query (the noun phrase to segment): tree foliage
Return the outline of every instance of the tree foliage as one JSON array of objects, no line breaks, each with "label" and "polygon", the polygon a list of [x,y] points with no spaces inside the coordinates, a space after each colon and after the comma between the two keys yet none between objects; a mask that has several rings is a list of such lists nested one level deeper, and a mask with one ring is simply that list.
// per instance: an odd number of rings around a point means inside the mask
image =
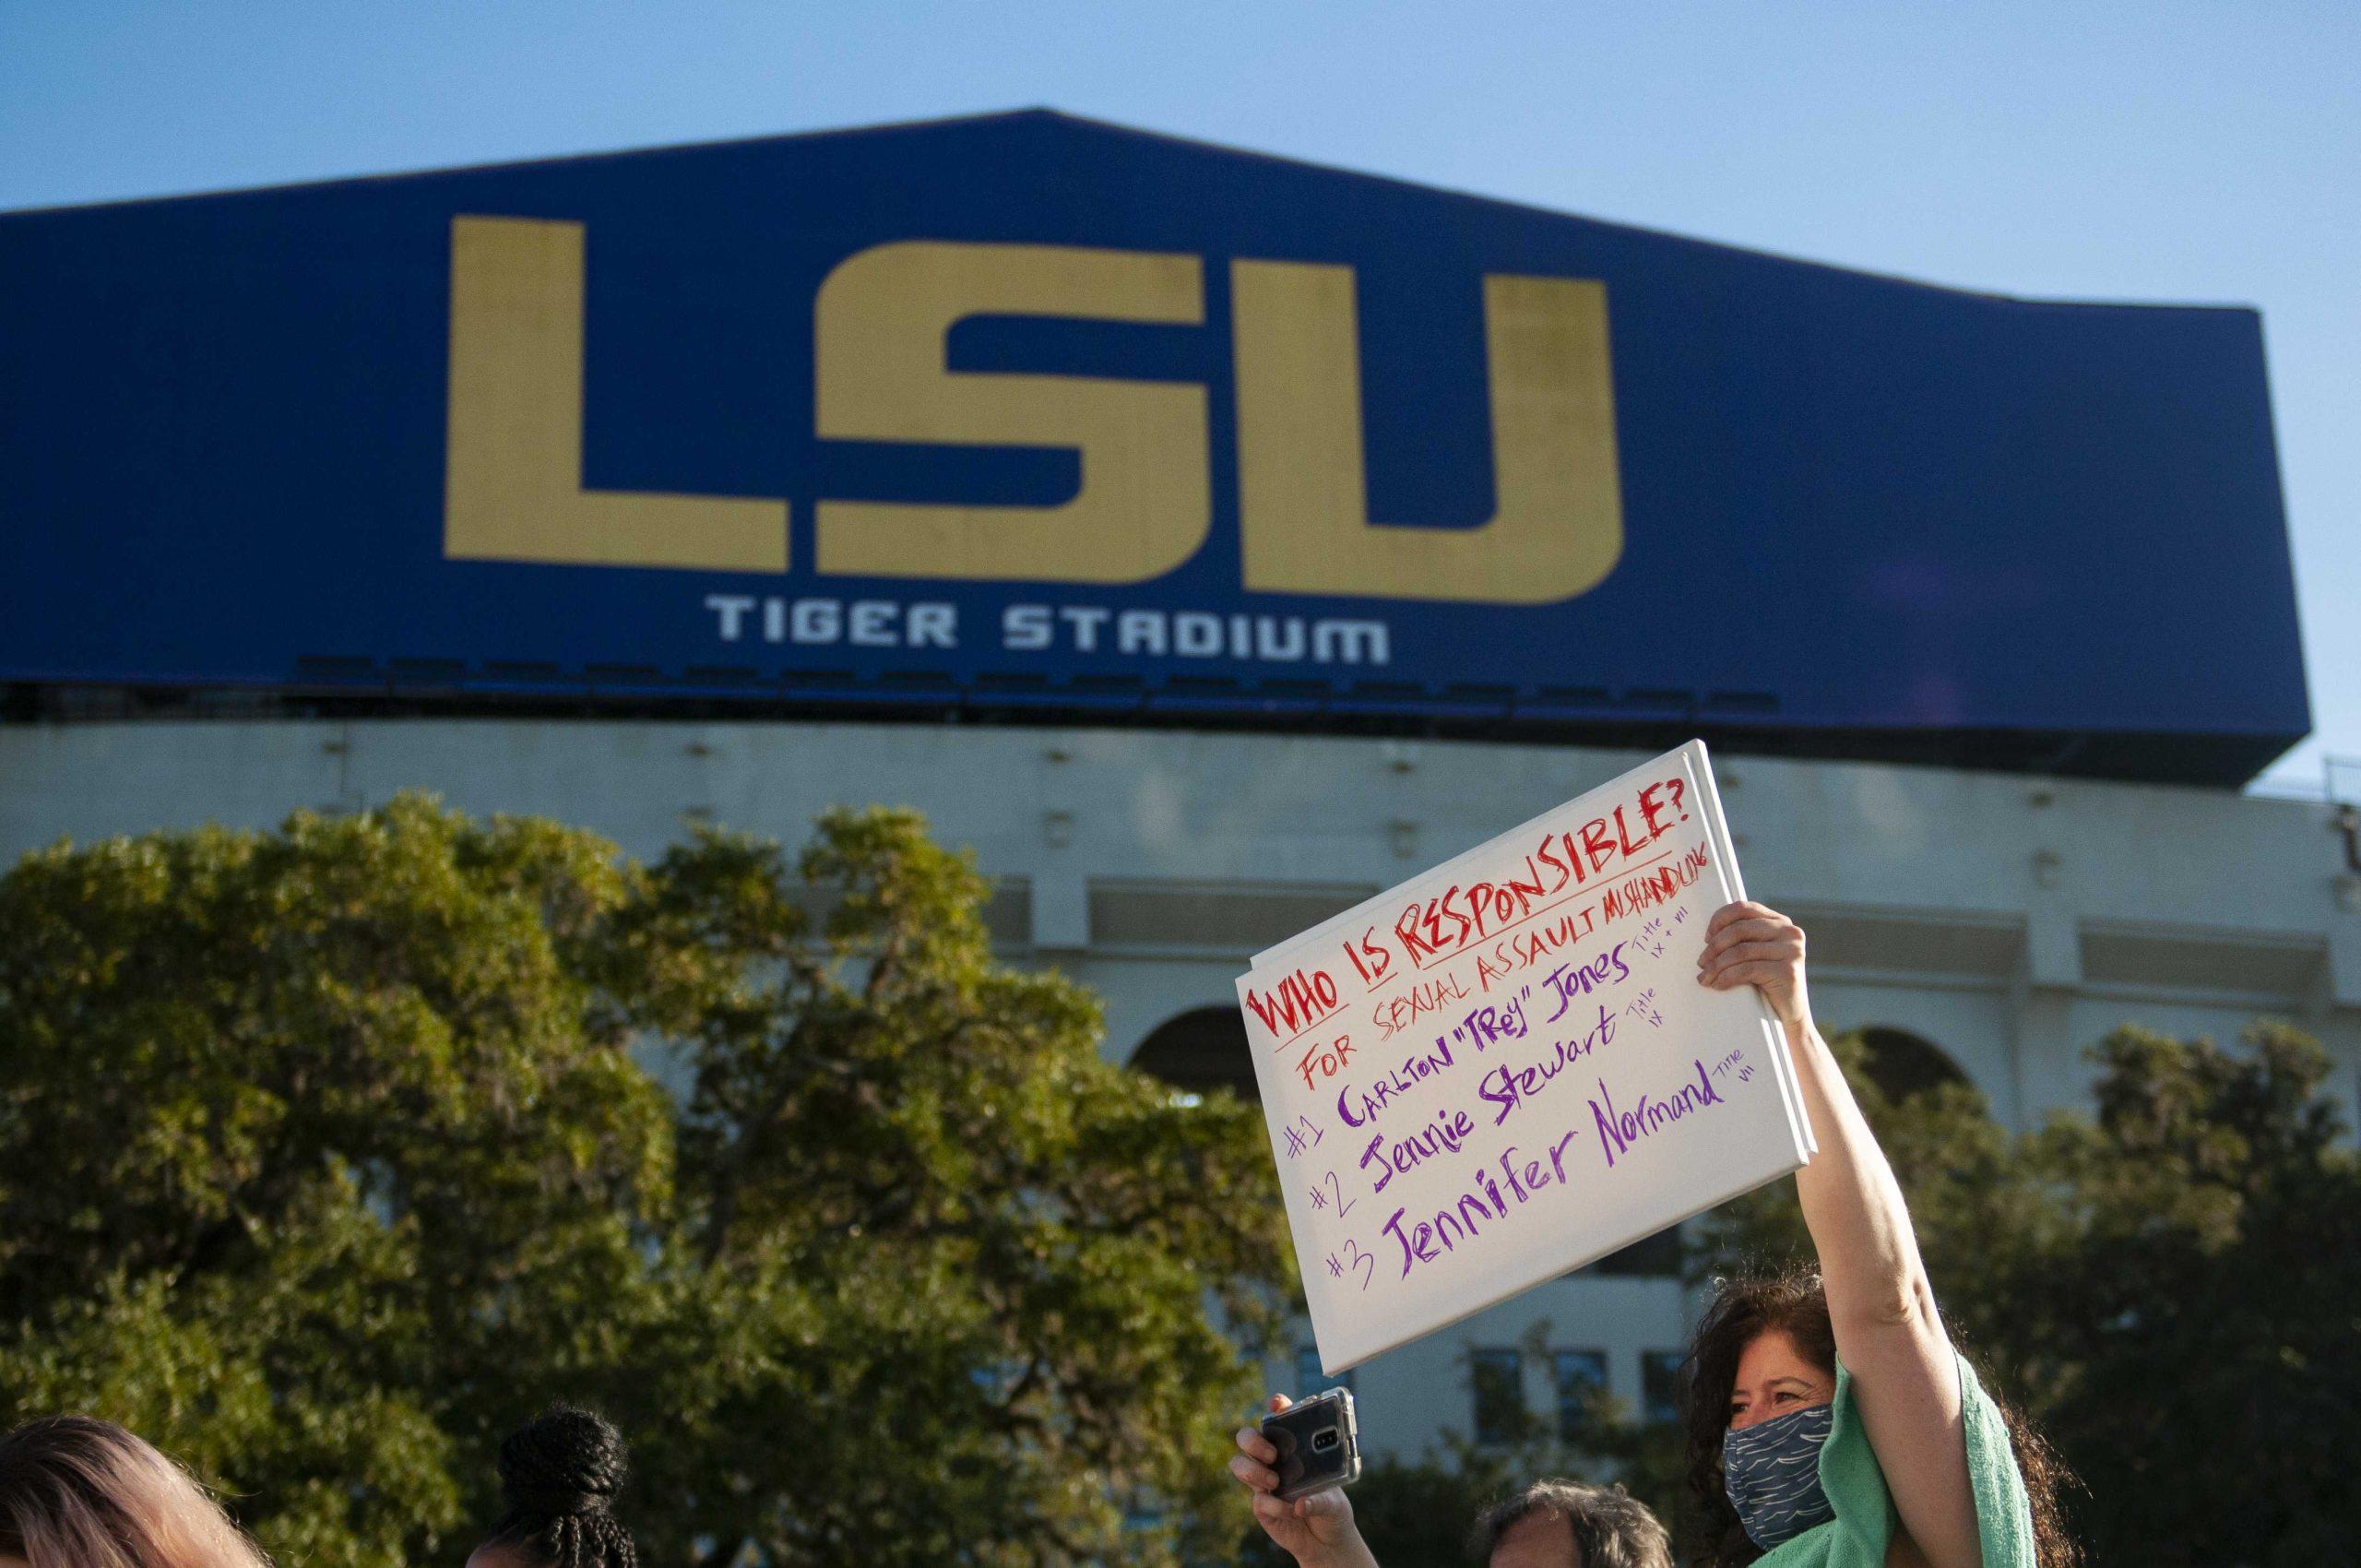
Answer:
[{"label": "tree foliage", "polygon": [[1231,1334],[1265,1322],[1292,1277],[1254,1115],[1226,1098],[1192,1103],[1099,1058],[1097,1003],[1070,981],[994,964],[981,925],[982,879],[905,812],[832,813],[801,850],[706,831],[642,868],[594,837],[531,819],[476,822],[414,797],[371,814],[294,816],[279,833],[176,833],[30,855],[0,883],[0,1417],[73,1408],[119,1418],[190,1460],[287,1561],[369,1568],[463,1550],[493,1513],[489,1457],[499,1434],[553,1396],[602,1404],[632,1436],[639,1478],[627,1511],[654,1562],[1162,1562],[1233,1539],[1243,1512],[1204,1460],[1253,1390]]}]

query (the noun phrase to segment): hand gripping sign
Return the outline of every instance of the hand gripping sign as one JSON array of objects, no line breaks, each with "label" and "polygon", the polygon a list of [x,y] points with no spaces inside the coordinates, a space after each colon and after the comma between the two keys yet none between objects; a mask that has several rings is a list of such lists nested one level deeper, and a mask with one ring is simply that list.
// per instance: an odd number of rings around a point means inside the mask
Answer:
[{"label": "hand gripping sign", "polygon": [[1814,1147],[1779,1027],[1755,990],[1709,991],[1693,979],[1709,917],[1744,892],[1703,742],[1691,742],[1259,956],[1238,988],[1323,1366],[1333,1374],[1799,1168]]}]

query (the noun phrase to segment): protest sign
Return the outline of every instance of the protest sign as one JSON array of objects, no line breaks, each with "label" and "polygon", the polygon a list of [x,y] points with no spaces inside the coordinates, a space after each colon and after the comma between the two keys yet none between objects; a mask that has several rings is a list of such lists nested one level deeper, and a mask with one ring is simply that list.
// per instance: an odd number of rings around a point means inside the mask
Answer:
[{"label": "protest sign", "polygon": [[1693,977],[1710,916],[1744,892],[1703,742],[1692,742],[1263,954],[1237,984],[1323,1366],[1332,1374],[1793,1170],[1810,1158],[1812,1140],[1779,1028],[1755,989],[1706,990]]}]

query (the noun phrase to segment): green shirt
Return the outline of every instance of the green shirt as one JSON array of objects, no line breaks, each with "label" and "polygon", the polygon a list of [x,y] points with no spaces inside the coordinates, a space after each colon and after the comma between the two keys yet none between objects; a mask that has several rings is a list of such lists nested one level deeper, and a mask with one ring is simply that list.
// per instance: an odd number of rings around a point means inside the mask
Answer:
[{"label": "green shirt", "polygon": [[[1896,1518],[1885,1480],[1869,1443],[1853,1396],[1850,1373],[1839,1363],[1831,1429],[1818,1463],[1820,1480],[1836,1516],[1795,1537],[1759,1560],[1756,1568],[1882,1568]],[[1966,1362],[1954,1353],[1961,1386],[1965,1444],[1981,1546],[1983,1568],[2035,1568],[2035,1543],[2027,1492],[2014,1459],[2005,1421]]]}]

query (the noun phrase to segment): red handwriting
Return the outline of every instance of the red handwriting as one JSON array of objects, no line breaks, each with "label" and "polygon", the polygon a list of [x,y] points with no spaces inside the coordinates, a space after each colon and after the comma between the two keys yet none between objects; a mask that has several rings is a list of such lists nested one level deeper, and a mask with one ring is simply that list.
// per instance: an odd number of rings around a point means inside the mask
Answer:
[{"label": "red handwriting", "polygon": [[1651,871],[1630,877],[1601,895],[1597,908],[1601,926],[1677,899],[1697,881],[1710,862],[1708,849],[1699,845]]},{"label": "red handwriting", "polygon": [[1497,941],[1488,953],[1479,952],[1475,958],[1475,971],[1480,990],[1489,992],[1494,982],[1512,975],[1586,935],[1593,922],[1593,910],[1588,906],[1568,911],[1547,923]]},{"label": "red handwriting", "polygon": [[1463,982],[1455,976],[1447,973],[1432,979],[1414,982],[1401,993],[1386,997],[1372,1007],[1371,1017],[1380,1029],[1379,1039],[1381,1042],[1411,1027],[1421,1015],[1439,1010],[1447,1003],[1466,1001],[1469,995]]},{"label": "red handwriting", "polygon": [[[1639,861],[1651,845],[1688,818],[1684,780],[1673,778],[1643,786],[1633,798],[1570,830],[1550,832],[1525,857],[1523,876],[1448,886],[1441,895],[1406,907],[1395,921],[1391,934],[1413,966],[1422,968],[1525,921],[1560,895]],[[1363,956],[1379,951],[1363,932],[1360,954],[1348,953],[1366,983],[1384,970]]]},{"label": "red handwriting", "polygon": [[1336,983],[1323,970],[1299,969],[1282,980],[1272,995],[1263,996],[1249,988],[1244,1000],[1269,1032],[1282,1036],[1285,1044],[1335,1013],[1341,1004]]},{"label": "red handwriting", "polygon": [[1334,1075],[1350,1061],[1354,1053],[1348,1036],[1339,1036],[1328,1045],[1315,1044],[1307,1049],[1296,1065],[1307,1087],[1314,1087],[1319,1080]]},{"label": "red handwriting", "polygon": [[1370,926],[1356,942],[1344,944],[1344,952],[1366,986],[1374,986],[1387,972],[1394,962],[1392,954],[1382,944],[1371,941],[1377,928]]}]

